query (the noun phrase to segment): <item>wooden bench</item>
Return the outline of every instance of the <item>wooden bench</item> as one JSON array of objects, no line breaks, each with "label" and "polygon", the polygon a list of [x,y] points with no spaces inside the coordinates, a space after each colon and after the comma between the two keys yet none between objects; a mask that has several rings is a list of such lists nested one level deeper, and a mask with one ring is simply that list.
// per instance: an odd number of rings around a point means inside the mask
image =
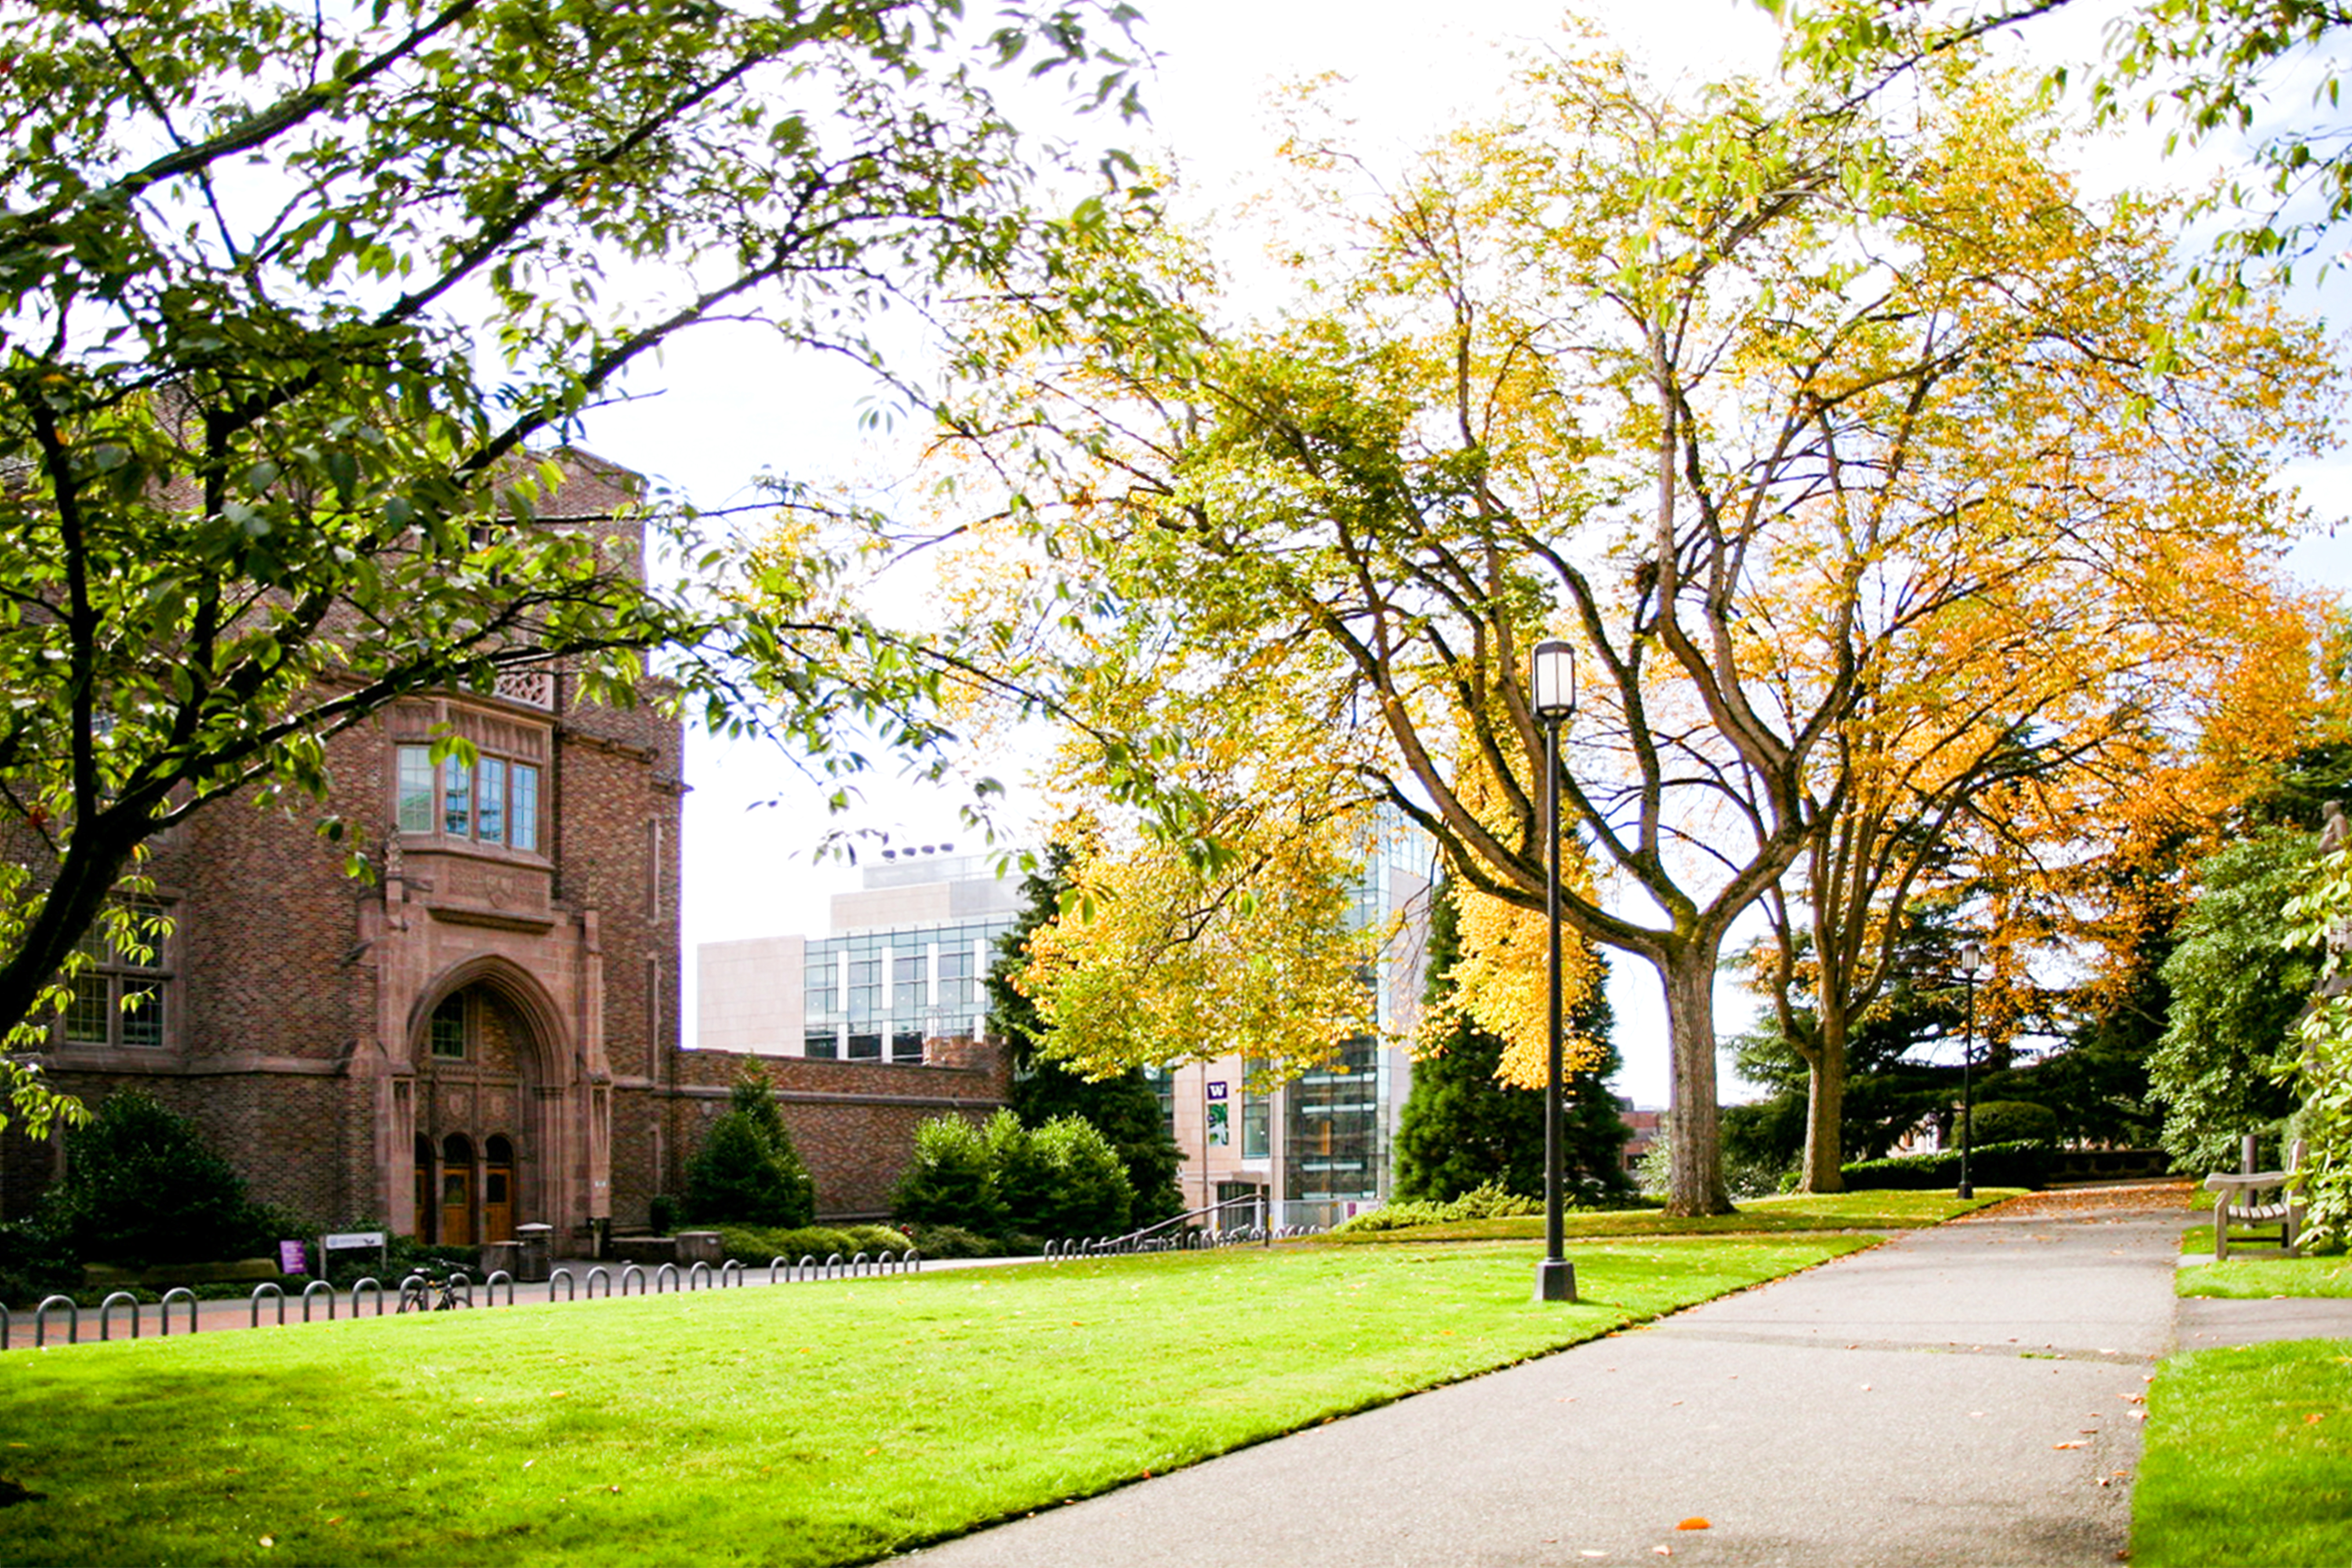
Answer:
[{"label": "wooden bench", "polygon": [[2299,1246],[2305,1206],[2294,1182],[2306,1155],[2306,1144],[2298,1138],[2292,1146],[2285,1170],[2208,1175],[2202,1186],[2214,1194],[2215,1260],[2227,1259],[2231,1225],[2242,1228],[2278,1225],[2281,1249],[2291,1253]]}]

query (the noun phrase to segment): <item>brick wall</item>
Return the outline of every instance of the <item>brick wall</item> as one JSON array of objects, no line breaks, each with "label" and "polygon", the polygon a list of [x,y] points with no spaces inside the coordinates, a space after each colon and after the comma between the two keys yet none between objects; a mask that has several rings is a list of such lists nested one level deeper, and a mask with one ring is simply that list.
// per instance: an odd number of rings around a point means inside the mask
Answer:
[{"label": "brick wall", "polygon": [[683,1051],[677,1058],[677,1081],[667,1122],[669,1191],[684,1190],[684,1168],[711,1120],[726,1109],[728,1091],[746,1063],[758,1063],[774,1084],[785,1125],[814,1181],[820,1218],[887,1216],[891,1193],[911,1157],[915,1129],[921,1122],[948,1113],[981,1120],[1004,1104],[1010,1085],[1009,1068],[1001,1047],[963,1041],[958,1067],[745,1056],[721,1051]]}]

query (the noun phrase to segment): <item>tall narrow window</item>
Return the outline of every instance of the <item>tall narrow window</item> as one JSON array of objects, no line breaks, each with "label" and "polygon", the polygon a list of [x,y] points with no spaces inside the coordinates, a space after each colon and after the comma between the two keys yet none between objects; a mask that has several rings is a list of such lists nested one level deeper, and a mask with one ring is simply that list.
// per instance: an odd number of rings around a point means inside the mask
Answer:
[{"label": "tall narrow window", "polygon": [[467,837],[472,834],[472,805],[471,771],[465,763],[453,756],[441,763],[444,787],[443,832],[447,835]]},{"label": "tall narrow window", "polygon": [[502,842],[506,838],[506,790],[507,765],[501,759],[484,756],[478,763],[475,784],[476,835],[485,841]]},{"label": "tall narrow window", "polygon": [[428,832],[433,828],[435,772],[429,746],[404,745],[397,747],[396,792],[396,821],[400,832]]},{"label": "tall narrow window", "polygon": [[507,842],[514,849],[535,852],[538,846],[538,820],[539,768],[535,766],[517,762],[510,765],[510,798]]},{"label": "tall narrow window", "polygon": [[432,1056],[438,1059],[452,1060],[463,1059],[467,1054],[466,1007],[463,993],[451,995],[436,1006],[429,1019],[429,1050]]}]

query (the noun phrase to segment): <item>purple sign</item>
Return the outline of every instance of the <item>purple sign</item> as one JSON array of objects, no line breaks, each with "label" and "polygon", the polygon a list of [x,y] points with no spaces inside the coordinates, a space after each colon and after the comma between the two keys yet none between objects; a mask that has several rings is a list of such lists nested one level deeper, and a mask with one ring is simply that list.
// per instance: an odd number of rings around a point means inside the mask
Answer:
[{"label": "purple sign", "polygon": [[280,1273],[286,1275],[303,1275],[307,1273],[307,1246],[302,1240],[281,1240],[278,1244]]}]

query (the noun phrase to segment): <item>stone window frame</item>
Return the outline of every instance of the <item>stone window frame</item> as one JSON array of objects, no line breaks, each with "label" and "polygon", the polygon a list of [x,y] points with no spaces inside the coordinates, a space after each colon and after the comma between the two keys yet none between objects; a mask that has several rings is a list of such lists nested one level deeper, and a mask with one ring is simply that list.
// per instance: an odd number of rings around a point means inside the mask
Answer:
[{"label": "stone window frame", "polygon": [[[125,899],[132,908],[148,912],[163,927],[156,932],[152,953],[143,959],[121,948],[99,929],[85,934],[76,946],[93,960],[67,982],[73,993],[52,1026],[56,1043],[71,1050],[120,1050],[143,1053],[169,1051],[178,1042],[180,931],[179,899],[160,895]],[[135,988],[151,988],[160,1005],[153,1030],[130,1029],[138,1012],[125,1010],[122,1000]],[[103,1038],[88,1030],[75,1033],[78,1018],[103,1019]]]}]

